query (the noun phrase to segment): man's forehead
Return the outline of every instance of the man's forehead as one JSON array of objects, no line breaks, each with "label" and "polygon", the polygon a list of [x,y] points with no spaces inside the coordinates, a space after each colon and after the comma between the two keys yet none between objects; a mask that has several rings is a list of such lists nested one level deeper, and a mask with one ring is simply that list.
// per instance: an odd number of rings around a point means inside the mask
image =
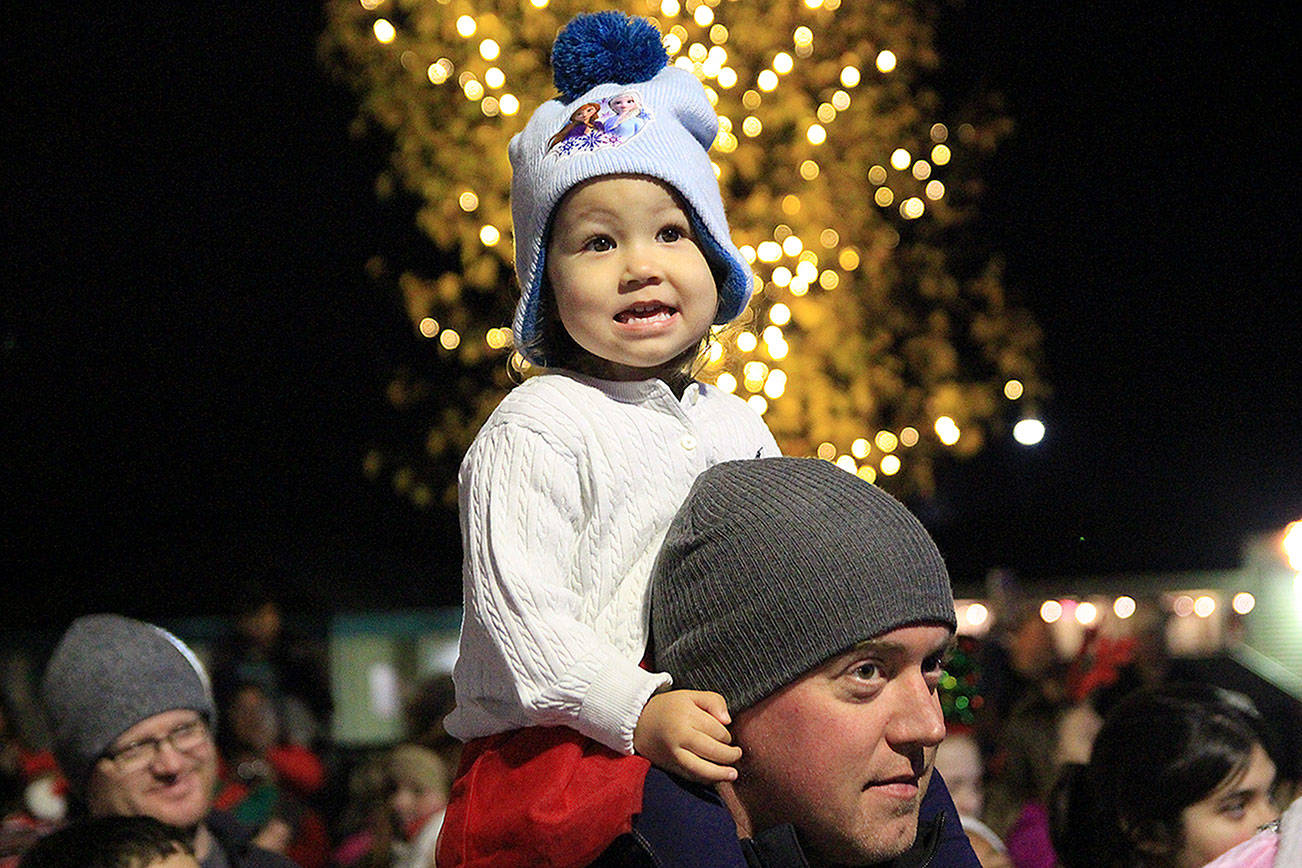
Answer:
[{"label": "man's forehead", "polygon": [[[871,651],[884,654],[901,655],[917,654],[923,656],[929,656],[935,653],[948,651],[956,641],[955,633],[946,625],[934,624],[918,624],[900,627],[877,636],[862,640],[849,648],[843,654]],[[934,627],[937,632],[935,636],[928,635],[931,631],[922,632],[911,629],[916,627]]]},{"label": "man's forehead", "polygon": [[114,741],[115,744],[122,745],[145,738],[162,737],[174,727],[202,718],[197,711],[190,709],[172,709],[148,717],[123,731]]}]

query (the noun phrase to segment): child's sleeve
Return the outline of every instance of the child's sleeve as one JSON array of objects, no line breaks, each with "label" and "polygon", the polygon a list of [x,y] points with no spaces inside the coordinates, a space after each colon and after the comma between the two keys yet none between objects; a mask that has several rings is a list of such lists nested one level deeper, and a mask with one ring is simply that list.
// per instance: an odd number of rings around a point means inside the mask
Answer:
[{"label": "child's sleeve", "polygon": [[495,716],[527,720],[532,725],[565,725],[625,754],[633,753],[632,738],[637,719],[650,695],[672,683],[668,674],[647,672],[581,620],[582,606],[596,607],[596,601],[583,600],[568,581],[584,508],[582,481],[574,455],[544,434],[500,426],[481,432],[463,464],[460,485],[466,611],[462,654],[480,655],[467,663],[471,690],[481,695],[471,698],[485,707],[504,702],[515,704]]}]

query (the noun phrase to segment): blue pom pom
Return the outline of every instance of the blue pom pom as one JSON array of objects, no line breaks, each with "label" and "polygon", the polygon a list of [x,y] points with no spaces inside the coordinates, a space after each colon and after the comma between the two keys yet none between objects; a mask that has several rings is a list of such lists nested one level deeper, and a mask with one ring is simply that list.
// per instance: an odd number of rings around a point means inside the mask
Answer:
[{"label": "blue pom pom", "polygon": [[659,32],[651,22],[644,18],[628,16],[618,11],[604,11],[576,16],[562,29],[554,44],[551,57],[554,83],[566,101],[573,101],[597,84],[608,83],[627,84],[649,80],[669,63]]}]

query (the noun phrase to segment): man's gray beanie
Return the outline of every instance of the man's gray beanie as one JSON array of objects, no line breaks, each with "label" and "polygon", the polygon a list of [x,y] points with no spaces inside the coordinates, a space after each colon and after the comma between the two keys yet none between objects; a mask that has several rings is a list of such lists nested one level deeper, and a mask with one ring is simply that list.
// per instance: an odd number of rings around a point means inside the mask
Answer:
[{"label": "man's gray beanie", "polygon": [[42,702],[54,737],[53,752],[74,790],[83,791],[95,762],[121,733],[149,717],[174,709],[192,709],[203,715],[211,726],[216,720],[208,677],[194,654],[183,642],[162,628],[118,615],[100,614],[80,617],[65,632],[46,667],[42,683]]},{"label": "man's gray beanie", "polygon": [[936,623],[956,627],[950,580],[938,549],[920,522],[889,494],[824,460],[785,457],[724,462],[701,473],[671,524],[652,574],[651,615],[656,668],[673,675],[674,687],[721,692],[735,715],[828,659],[863,641],[909,624]]}]

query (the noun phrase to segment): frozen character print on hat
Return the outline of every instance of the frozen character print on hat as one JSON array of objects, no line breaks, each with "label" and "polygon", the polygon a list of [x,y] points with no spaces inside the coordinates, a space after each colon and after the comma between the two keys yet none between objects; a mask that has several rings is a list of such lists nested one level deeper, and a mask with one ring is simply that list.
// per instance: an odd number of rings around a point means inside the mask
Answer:
[{"label": "frozen character print on hat", "polygon": [[567,124],[552,137],[548,145],[549,155],[559,158],[581,151],[592,151],[622,145],[631,139],[652,120],[652,115],[643,104],[641,94],[635,89],[629,89],[598,101],[585,103],[576,108]]}]

